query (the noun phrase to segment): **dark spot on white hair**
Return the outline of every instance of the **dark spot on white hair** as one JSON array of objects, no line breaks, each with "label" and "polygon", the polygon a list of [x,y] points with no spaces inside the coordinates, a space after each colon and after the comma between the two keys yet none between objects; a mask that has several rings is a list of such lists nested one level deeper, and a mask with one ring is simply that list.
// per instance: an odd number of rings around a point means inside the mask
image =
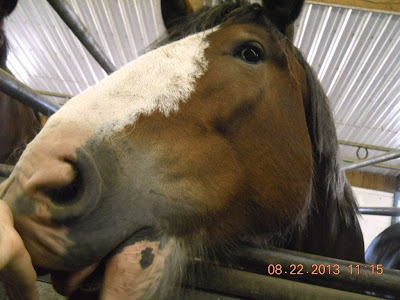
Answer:
[{"label": "dark spot on white hair", "polygon": [[148,247],[140,253],[142,254],[142,260],[141,258],[140,263],[142,270],[143,270],[150,266],[153,262],[154,258],[153,249]]}]

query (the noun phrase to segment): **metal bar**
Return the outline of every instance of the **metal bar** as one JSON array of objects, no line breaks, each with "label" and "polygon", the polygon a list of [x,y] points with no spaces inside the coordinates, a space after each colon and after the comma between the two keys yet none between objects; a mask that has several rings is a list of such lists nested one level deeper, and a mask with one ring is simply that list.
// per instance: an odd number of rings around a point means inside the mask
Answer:
[{"label": "metal bar", "polygon": [[359,210],[361,214],[369,215],[373,215],[390,216],[395,217],[400,216],[400,208],[396,207],[359,207]]},{"label": "metal bar", "polygon": [[[400,166],[393,165],[389,164],[375,164],[374,167],[384,168],[385,169],[396,170],[400,170]],[[342,158],[343,163],[344,162],[351,163],[356,163],[360,162],[360,160],[348,158]]]},{"label": "metal bar", "polygon": [[14,168],[14,166],[4,164],[0,164],[0,177],[9,177],[11,174]]},{"label": "metal bar", "polygon": [[358,163],[351,164],[347,166],[342,167],[342,171],[347,171],[352,170],[371,165],[390,160],[395,159],[400,157],[400,151],[393,151],[395,152],[391,152],[373,158],[357,162]]},{"label": "metal bar", "polygon": [[63,0],[47,0],[48,2],[58,14],[84,46],[100,65],[106,72],[108,74],[113,73],[116,69],[116,68],[103,52],[101,48],[89,32],[86,27],[67,2]]},{"label": "metal bar", "polygon": [[[204,290],[216,292],[226,295],[248,299],[295,299],[299,300],[308,299],[318,299],[331,300],[341,299],[358,300],[377,299],[373,297],[324,287],[287,280],[282,279],[270,276],[265,276],[248,272],[220,267],[213,267],[205,274],[208,276],[196,276],[196,281],[192,284],[188,284]],[[203,264],[198,263],[197,269],[205,269]]]},{"label": "metal bar", "polygon": [[39,94],[49,96],[60,98],[62,98],[69,99],[75,97],[72,95],[66,94],[54,92],[47,91],[41,90],[33,90]]},{"label": "metal bar", "polygon": [[0,69],[0,91],[10,96],[37,111],[49,117],[59,109],[59,105],[53,101],[49,99],[43,99],[40,95],[30,88],[2,69]]},{"label": "metal bar", "polygon": [[[400,208],[400,191],[397,190],[394,195],[394,205],[392,206]],[[392,220],[392,224],[396,223],[400,221],[400,216],[397,216],[397,218],[393,217]],[[400,179],[398,176],[397,180],[400,181]]]},{"label": "metal bar", "polygon": [[340,140],[337,142],[341,145],[349,146],[354,147],[366,148],[379,151],[383,151],[388,152],[397,151],[397,149],[392,148],[384,147],[368,144],[353,142],[341,140]]},{"label": "metal bar", "polygon": [[[234,268],[239,268],[246,271],[250,271],[263,274],[274,274],[282,278],[316,284],[322,286],[362,293],[372,292],[383,295],[400,295],[400,271],[383,268],[378,271],[383,274],[377,274],[377,265],[365,264],[325,257],[282,249],[267,250],[251,248],[248,248],[236,255],[237,266]],[[282,273],[278,275],[277,266],[281,266]],[[321,270],[315,268],[321,266]],[[300,270],[302,274],[299,274]]]}]

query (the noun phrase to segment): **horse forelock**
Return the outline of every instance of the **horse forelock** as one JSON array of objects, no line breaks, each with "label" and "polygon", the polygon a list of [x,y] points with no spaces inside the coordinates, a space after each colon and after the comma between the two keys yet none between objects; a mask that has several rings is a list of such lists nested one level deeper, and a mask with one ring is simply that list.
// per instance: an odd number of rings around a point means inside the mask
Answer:
[{"label": "horse forelock", "polygon": [[177,24],[168,30],[168,34],[157,41],[152,47],[156,47],[171,42],[179,40],[189,35],[204,31],[215,27],[224,23],[227,24],[252,24],[261,26],[270,32],[273,36],[277,36],[281,39],[285,37],[269,19],[265,10],[261,5],[256,3],[252,4],[247,0],[232,0],[230,1],[224,1],[218,5],[214,6],[204,6],[193,14],[182,18]]}]

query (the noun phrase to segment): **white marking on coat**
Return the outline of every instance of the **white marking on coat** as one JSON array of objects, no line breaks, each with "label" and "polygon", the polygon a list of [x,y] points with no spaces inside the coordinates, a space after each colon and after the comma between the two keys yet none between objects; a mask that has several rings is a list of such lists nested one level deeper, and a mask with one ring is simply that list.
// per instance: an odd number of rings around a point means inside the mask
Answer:
[{"label": "white marking on coat", "polygon": [[159,48],[144,55],[130,63],[95,85],[89,88],[66,103],[63,108],[48,121],[48,127],[56,127],[62,123],[81,123],[83,128],[93,132],[101,129],[105,134],[121,130],[127,125],[134,124],[140,114],[150,114],[158,109],[167,116],[171,113],[178,110],[179,103],[188,99],[195,88],[196,79],[203,75],[208,65],[204,53],[209,44],[206,38],[209,33],[216,29],[212,29],[207,31],[195,34],[178,41]]}]

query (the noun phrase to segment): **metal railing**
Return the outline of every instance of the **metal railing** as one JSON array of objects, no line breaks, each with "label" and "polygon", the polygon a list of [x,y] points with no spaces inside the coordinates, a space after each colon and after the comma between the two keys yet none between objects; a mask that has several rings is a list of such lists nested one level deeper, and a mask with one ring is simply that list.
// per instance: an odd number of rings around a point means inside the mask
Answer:
[{"label": "metal railing", "polygon": [[99,64],[106,72],[108,74],[113,73],[116,69],[116,68],[106,55],[93,37],[89,32],[84,24],[70,6],[67,1],[59,0],[48,0],[48,2],[75,35],[79,40],[82,44]]},{"label": "metal railing", "polygon": [[58,103],[49,99],[44,99],[36,92],[18,80],[10,74],[2,69],[0,69],[0,91],[10,96],[37,111],[47,116],[49,116],[56,112],[59,108]]},{"label": "metal railing", "polygon": [[394,207],[360,207],[359,210],[361,214],[369,215],[373,215],[388,216],[396,217],[400,216],[400,208]]},{"label": "metal railing", "polygon": [[400,151],[394,151],[369,159],[368,159],[361,161],[345,166],[341,168],[343,171],[347,171],[356,169],[367,166],[376,164],[382,162],[392,160],[400,157]]},{"label": "metal railing", "polygon": [[201,263],[196,262],[194,269],[211,270],[204,275],[196,276],[193,282],[188,281],[188,285],[198,288],[223,294],[253,299],[372,299],[371,295],[380,297],[384,296],[390,299],[395,299],[396,295],[400,295],[400,271],[384,268],[380,265],[354,262],[304,253],[283,249],[273,249],[269,250],[248,248],[235,255],[234,260],[240,262],[229,266],[221,266],[208,268]]}]

